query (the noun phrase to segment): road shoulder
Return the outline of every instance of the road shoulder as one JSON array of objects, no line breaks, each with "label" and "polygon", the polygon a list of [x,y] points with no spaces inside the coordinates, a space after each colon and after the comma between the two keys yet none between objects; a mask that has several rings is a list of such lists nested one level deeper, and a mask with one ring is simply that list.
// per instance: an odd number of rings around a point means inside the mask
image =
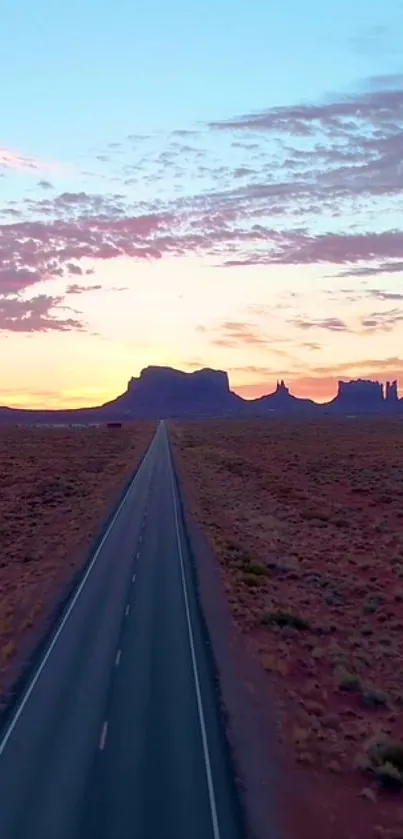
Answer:
[{"label": "road shoulder", "polygon": [[191,515],[190,508],[180,483],[174,455],[171,446],[172,460],[177,484],[180,507],[190,555],[194,564],[196,583],[202,613],[211,644],[226,732],[234,764],[241,801],[245,817],[248,839],[280,839],[280,827],[276,809],[277,794],[281,777],[281,754],[277,740],[274,704],[272,720],[268,720],[267,708],[261,697],[267,696],[267,685],[260,667],[246,641],[237,630],[231,617],[225,593],[219,573],[219,566],[206,537]]}]

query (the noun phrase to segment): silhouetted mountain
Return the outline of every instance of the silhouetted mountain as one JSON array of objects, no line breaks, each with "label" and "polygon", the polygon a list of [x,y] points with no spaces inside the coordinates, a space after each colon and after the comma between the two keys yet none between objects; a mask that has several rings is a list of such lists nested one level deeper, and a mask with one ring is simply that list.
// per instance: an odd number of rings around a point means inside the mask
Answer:
[{"label": "silhouetted mountain", "polygon": [[143,369],[138,377],[130,379],[126,391],[114,399],[98,407],[66,410],[25,410],[0,407],[0,423],[19,423],[24,424],[47,423],[55,424],[96,423],[114,420],[124,420],[192,417],[259,416],[287,415],[360,414],[403,415],[403,399],[398,398],[396,381],[387,383],[385,390],[379,382],[359,380],[347,382],[339,381],[336,398],[325,404],[319,404],[309,399],[300,399],[290,393],[283,380],[279,381],[274,392],[252,400],[245,400],[230,390],[227,372],[218,370],[202,369],[188,373],[168,367],[151,366]]},{"label": "silhouetted mountain", "polygon": [[268,412],[290,413],[301,412],[305,413],[310,412],[317,412],[321,410],[321,406],[316,403],[312,400],[295,397],[290,393],[283,380],[277,381],[276,390],[272,393],[247,402],[247,410],[253,415],[264,414]]},{"label": "silhouetted mountain", "polygon": [[142,370],[139,377],[130,379],[126,392],[102,407],[118,411],[123,416],[149,417],[211,415],[236,412],[243,408],[244,400],[230,390],[227,372],[205,368],[189,373],[166,367],[151,366]]},{"label": "silhouetted mountain", "polygon": [[382,384],[376,381],[359,379],[346,382],[338,381],[338,391],[336,397],[325,406],[333,412],[342,413],[367,414],[391,414],[403,412],[403,400],[398,400],[397,382],[387,382],[385,390]]}]

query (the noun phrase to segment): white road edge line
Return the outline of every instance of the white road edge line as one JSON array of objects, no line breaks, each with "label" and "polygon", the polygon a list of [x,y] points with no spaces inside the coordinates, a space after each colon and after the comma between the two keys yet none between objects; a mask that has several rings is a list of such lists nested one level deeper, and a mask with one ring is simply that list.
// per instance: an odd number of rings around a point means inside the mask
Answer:
[{"label": "white road edge line", "polygon": [[100,737],[99,748],[102,752],[105,746],[108,728],[108,723],[106,720],[103,724]]},{"label": "white road edge line", "polygon": [[118,666],[119,666],[120,661],[121,657],[121,651],[120,648],[117,652],[115,661],[115,665]]},{"label": "white road edge line", "polygon": [[134,476],[121,502],[97,548],[91,561],[65,613],[41,662],[32,679],[5,732],[3,737],[0,741],[0,756],[1,756],[18,721],[24,709],[55,646],[57,641],[63,630],[96,562],[105,542],[109,535],[111,530],[127,501],[133,487],[137,482],[150,455],[155,435],[138,470]]},{"label": "white road edge line", "polygon": [[210,807],[214,839],[220,839],[221,836],[218,821],[217,808],[215,796],[207,737],[207,733],[200,686],[192,627],[191,622],[183,556],[180,534],[178,519],[176,498],[171,458],[167,439],[166,441],[170,471],[176,533],[180,563],[182,584],[188,632],[196,694],[198,711],[202,740]]}]

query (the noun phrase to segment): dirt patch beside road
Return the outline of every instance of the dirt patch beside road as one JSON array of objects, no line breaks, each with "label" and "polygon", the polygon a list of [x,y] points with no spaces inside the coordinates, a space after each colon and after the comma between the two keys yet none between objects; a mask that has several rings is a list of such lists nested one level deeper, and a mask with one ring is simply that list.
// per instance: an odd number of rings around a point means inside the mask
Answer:
[{"label": "dirt patch beside road", "polygon": [[27,639],[40,634],[57,599],[85,561],[92,544],[105,519],[140,461],[153,435],[155,424],[143,422],[127,425],[121,429],[91,428],[0,428],[0,696],[18,674]]}]

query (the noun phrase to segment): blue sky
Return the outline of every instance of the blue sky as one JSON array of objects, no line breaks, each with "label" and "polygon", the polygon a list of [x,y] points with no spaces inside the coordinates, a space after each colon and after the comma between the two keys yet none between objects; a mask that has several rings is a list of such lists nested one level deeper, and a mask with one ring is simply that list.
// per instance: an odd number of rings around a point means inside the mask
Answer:
[{"label": "blue sky", "polygon": [[[284,4],[211,2],[193,6],[186,1],[108,4],[2,1],[0,40],[0,70],[2,79],[0,147],[0,342],[16,359],[0,386],[2,401],[58,404],[107,397],[144,364],[172,362],[189,369],[202,363],[228,367],[235,387],[248,394],[269,389],[273,379],[285,374],[297,388],[322,395],[331,391],[338,374],[402,375],[403,364],[394,349],[401,335],[402,243],[403,72],[399,36],[403,30],[403,4],[394,0],[331,4],[290,1]],[[149,301],[137,324],[136,302],[145,299],[143,284],[151,282],[172,296],[158,315],[160,295]],[[272,340],[272,311],[284,313],[283,334]],[[186,284],[193,289],[185,320],[178,320],[178,300],[189,299]],[[159,315],[167,324],[165,343],[154,339]],[[104,378],[96,363],[101,345],[109,360]],[[23,373],[27,347],[35,369],[34,380]],[[145,327],[149,323],[149,338],[138,347],[132,336]],[[221,322],[212,320],[212,287],[219,303]],[[189,355],[175,344],[180,322]],[[375,314],[379,319],[369,334],[360,322]],[[331,372],[331,360],[337,357],[344,370]],[[230,339],[225,324],[238,324]],[[201,279],[195,287],[189,273]]]},{"label": "blue sky", "polygon": [[[373,0],[342,0],[336,4],[292,0],[280,5],[261,0],[238,4],[228,0],[211,0],[195,5],[183,0],[135,3],[125,0],[115,4],[73,0],[67,4],[51,3],[46,0],[3,1],[0,41],[0,76],[12,82],[2,100],[2,122],[5,144],[18,148],[28,143],[32,154],[68,158],[94,146],[134,133],[185,127],[199,120],[219,119],[275,105],[314,100],[333,91],[347,90],[368,75],[374,76],[393,68],[393,30],[403,15],[396,3]],[[375,27],[391,27],[391,43],[384,48],[385,35]]]}]

